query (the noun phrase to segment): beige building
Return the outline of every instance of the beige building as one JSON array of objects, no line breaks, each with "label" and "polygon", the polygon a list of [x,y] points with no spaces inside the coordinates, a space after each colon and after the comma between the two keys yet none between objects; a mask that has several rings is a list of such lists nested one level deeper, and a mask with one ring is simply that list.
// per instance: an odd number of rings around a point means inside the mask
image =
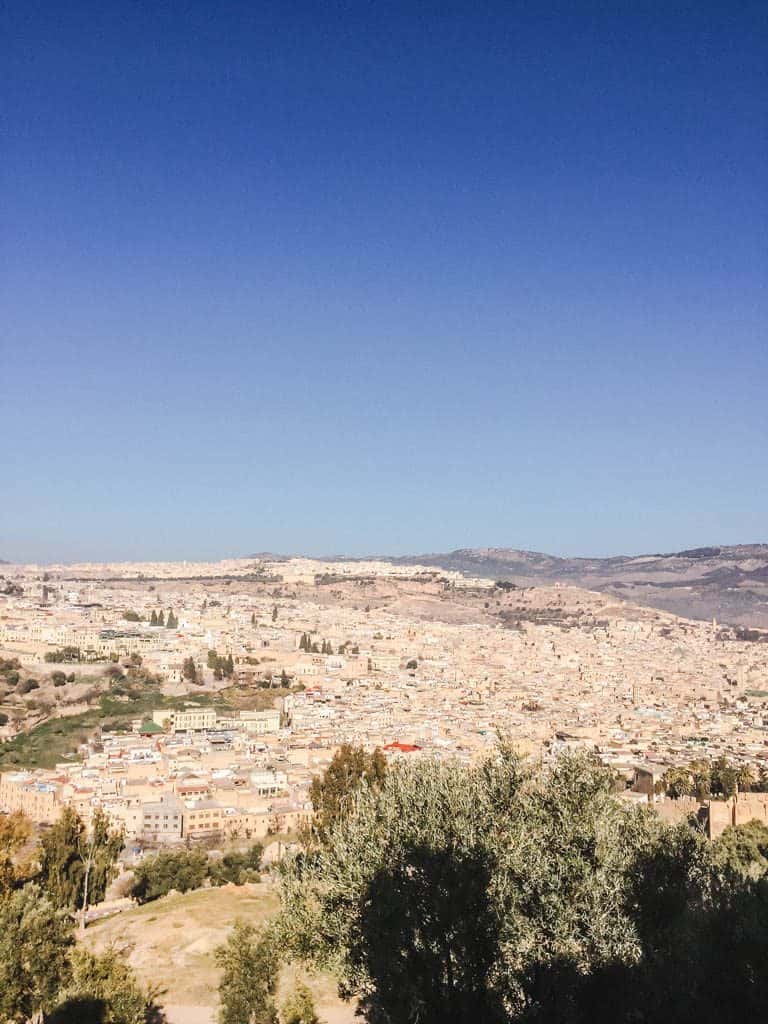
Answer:
[{"label": "beige building", "polygon": [[216,727],[216,712],[212,708],[202,707],[192,707],[181,710],[162,709],[153,711],[152,721],[173,733],[196,731],[211,730]]},{"label": "beige building", "polygon": [[36,780],[32,774],[24,772],[1,772],[0,777],[0,810],[9,813],[20,811],[35,823],[51,823],[58,819],[61,809],[60,787],[52,783]]},{"label": "beige building", "polygon": [[255,735],[274,734],[278,732],[280,728],[281,715],[279,710],[265,710],[263,711],[241,711],[239,720],[241,726],[247,733]]},{"label": "beige building", "polygon": [[214,800],[200,800],[198,801],[187,801],[184,810],[184,835],[189,838],[203,838],[222,834],[224,827],[225,808]]}]

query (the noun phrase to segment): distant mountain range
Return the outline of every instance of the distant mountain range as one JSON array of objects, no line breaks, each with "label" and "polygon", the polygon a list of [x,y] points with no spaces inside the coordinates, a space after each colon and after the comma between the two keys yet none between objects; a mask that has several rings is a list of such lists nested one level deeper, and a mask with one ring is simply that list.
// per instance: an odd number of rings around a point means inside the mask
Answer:
[{"label": "distant mountain range", "polygon": [[654,607],[690,618],[714,618],[723,623],[768,628],[768,543],[691,549],[673,553],[601,558],[569,558],[510,548],[480,548],[393,558],[392,562],[400,564],[427,564],[472,575],[510,581],[522,585],[550,582],[567,582],[593,590],[612,594],[638,604]]}]

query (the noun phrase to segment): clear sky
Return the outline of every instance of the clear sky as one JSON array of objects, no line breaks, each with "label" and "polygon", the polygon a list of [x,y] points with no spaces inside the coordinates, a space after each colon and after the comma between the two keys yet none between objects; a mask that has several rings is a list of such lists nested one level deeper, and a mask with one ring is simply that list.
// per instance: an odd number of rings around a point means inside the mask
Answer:
[{"label": "clear sky", "polygon": [[763,2],[406,2],[45,2],[6,0],[0,14],[0,376],[2,380],[0,557],[16,560],[227,557],[265,550],[316,554],[439,551],[461,546],[515,546],[573,555],[661,551],[712,543],[768,541],[768,189],[768,6]]}]

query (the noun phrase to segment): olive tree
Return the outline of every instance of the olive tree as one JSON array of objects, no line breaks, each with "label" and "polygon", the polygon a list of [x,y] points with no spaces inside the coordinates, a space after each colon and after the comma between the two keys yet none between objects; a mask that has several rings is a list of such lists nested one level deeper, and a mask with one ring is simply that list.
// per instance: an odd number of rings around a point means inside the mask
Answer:
[{"label": "olive tree", "polygon": [[[567,755],[536,771],[525,767],[504,742],[493,756],[474,766],[430,760],[393,766],[375,788],[363,782],[319,845],[313,846],[282,866],[282,908],[277,930],[288,955],[336,972],[342,995],[357,997],[363,1016],[373,1024],[455,1024],[464,1021],[553,1021],[644,1020],[638,986],[644,957],[655,965],[671,948],[672,923],[690,916],[708,896],[709,862],[704,838],[684,826],[672,830],[649,811],[627,806],[613,795],[611,774],[591,755]],[[662,887],[674,921],[670,924],[642,879]],[[622,1010],[606,995],[622,992]]]},{"label": "olive tree", "polygon": [[0,899],[0,1021],[22,1024],[55,1008],[62,983],[69,977],[69,951],[74,940],[72,919],[67,912],[56,908],[51,899],[32,883]]}]

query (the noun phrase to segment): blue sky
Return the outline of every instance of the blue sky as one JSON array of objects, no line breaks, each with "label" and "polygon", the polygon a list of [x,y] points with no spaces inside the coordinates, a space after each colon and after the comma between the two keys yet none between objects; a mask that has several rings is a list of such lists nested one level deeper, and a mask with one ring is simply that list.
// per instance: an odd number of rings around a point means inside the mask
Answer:
[{"label": "blue sky", "polygon": [[439,551],[461,546],[516,546],[569,554],[613,554],[768,539],[767,143],[768,9],[763,3],[272,3],[6,3],[0,15],[0,204],[0,335],[2,379],[0,557],[19,560],[224,557],[264,550],[318,554]]}]

